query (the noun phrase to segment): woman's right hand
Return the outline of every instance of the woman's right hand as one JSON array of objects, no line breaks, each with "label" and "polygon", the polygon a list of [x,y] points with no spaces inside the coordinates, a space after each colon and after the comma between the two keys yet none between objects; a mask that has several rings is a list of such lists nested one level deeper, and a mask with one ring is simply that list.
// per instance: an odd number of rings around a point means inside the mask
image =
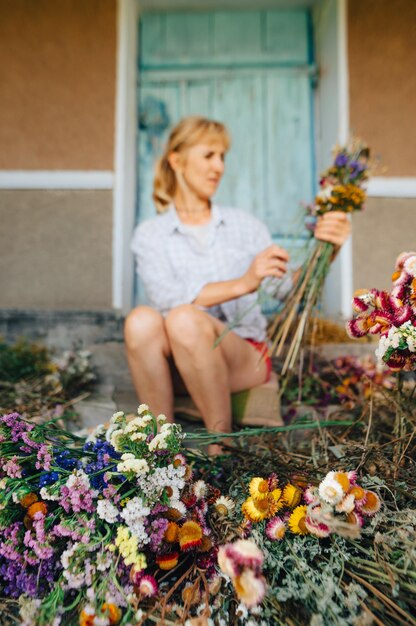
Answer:
[{"label": "woman's right hand", "polygon": [[282,278],[287,271],[288,267],[289,255],[287,251],[274,244],[257,254],[245,274],[241,278],[247,292],[248,293],[254,292],[259,286],[263,279],[267,277],[271,277]]}]

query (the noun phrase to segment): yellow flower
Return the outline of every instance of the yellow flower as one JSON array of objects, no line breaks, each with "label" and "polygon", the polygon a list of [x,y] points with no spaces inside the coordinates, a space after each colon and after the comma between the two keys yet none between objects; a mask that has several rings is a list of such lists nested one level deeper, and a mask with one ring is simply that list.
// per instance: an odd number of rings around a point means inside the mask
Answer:
[{"label": "yellow flower", "polygon": [[256,522],[272,517],[282,508],[283,502],[280,497],[281,493],[281,489],[276,489],[264,499],[260,500],[254,500],[251,496],[242,504],[242,511],[244,515],[249,521]]},{"label": "yellow flower", "polygon": [[269,488],[268,481],[260,477],[256,477],[251,480],[249,487],[249,491],[252,498],[256,500],[261,500],[266,498],[269,492]]},{"label": "yellow flower", "polygon": [[242,511],[245,517],[250,521],[254,522],[258,522],[266,518],[267,514],[267,500],[264,501],[266,506],[261,509],[256,505],[260,505],[261,500],[256,502],[250,497],[242,504]]},{"label": "yellow flower", "polygon": [[307,507],[306,505],[302,505],[296,507],[290,516],[288,523],[290,529],[293,533],[303,535],[309,534],[306,527],[305,522]]},{"label": "yellow flower", "polygon": [[284,503],[290,508],[294,508],[299,505],[301,500],[301,496],[302,492],[299,488],[289,483],[284,487],[283,494],[282,498]]},{"label": "yellow flower", "polygon": [[196,547],[200,545],[202,541],[203,532],[201,526],[196,522],[192,520],[187,520],[178,531],[178,536],[179,544],[182,550],[186,551]]}]

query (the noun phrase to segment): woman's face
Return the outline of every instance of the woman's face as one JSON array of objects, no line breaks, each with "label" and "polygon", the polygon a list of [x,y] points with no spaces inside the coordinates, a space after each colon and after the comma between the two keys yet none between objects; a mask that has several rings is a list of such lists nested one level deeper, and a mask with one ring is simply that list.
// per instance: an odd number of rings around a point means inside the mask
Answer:
[{"label": "woman's face", "polygon": [[197,144],[189,148],[184,155],[178,155],[177,166],[177,170],[183,177],[189,189],[199,197],[204,199],[208,199],[215,194],[221,180],[224,170],[225,148],[223,143],[219,138],[211,141],[207,140]]}]

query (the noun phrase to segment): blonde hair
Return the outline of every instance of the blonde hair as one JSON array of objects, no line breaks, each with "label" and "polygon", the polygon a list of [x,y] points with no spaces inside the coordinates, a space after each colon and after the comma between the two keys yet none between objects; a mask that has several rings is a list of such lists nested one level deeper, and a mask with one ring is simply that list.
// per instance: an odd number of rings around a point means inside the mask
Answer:
[{"label": "blonde hair", "polygon": [[221,122],[198,116],[190,116],[181,120],[172,130],[170,134],[163,154],[156,163],[153,190],[153,198],[158,213],[164,213],[172,201],[175,194],[177,183],[176,175],[169,162],[168,157],[173,152],[182,153],[199,142],[207,137],[220,139],[224,144],[225,151],[229,150],[230,142],[230,137],[226,128]]}]

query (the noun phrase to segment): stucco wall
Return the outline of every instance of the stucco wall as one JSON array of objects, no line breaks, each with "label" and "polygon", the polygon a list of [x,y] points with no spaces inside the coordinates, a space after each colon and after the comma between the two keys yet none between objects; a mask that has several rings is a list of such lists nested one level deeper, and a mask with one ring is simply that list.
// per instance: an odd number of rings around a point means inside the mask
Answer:
[{"label": "stucco wall", "polygon": [[112,191],[20,191],[0,191],[0,248],[1,252],[0,275],[0,308],[63,309],[111,309],[112,260],[111,256],[112,234]]},{"label": "stucco wall", "polygon": [[401,251],[416,250],[416,199],[380,198],[370,198],[366,204],[366,210],[353,216],[353,275],[354,289],[366,288],[391,289],[391,275],[392,275],[396,258]]},{"label": "stucco wall", "polygon": [[88,170],[113,169],[116,43],[116,0],[2,0],[0,6],[0,95],[2,113],[0,117],[0,169],[16,170],[23,169],[59,169]]},{"label": "stucco wall", "polygon": [[380,157],[380,170],[377,175],[392,176],[416,176],[416,143],[412,138],[416,136],[416,0],[348,0],[348,36],[350,103],[350,127],[353,134],[366,140],[372,148],[373,154]]}]

